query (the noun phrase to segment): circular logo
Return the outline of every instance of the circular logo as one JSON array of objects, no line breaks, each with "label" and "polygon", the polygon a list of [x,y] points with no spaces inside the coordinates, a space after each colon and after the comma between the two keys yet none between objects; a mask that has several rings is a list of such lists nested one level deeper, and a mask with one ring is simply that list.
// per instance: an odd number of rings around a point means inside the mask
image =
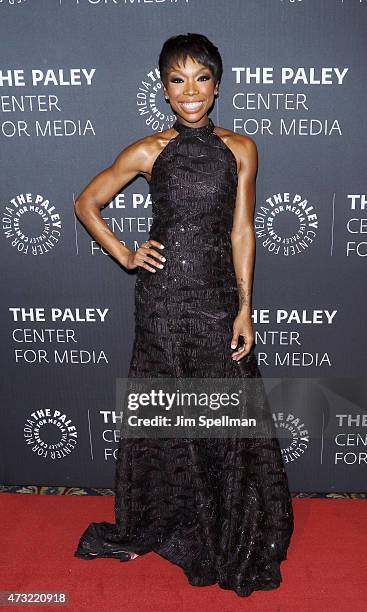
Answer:
[{"label": "circular logo", "polygon": [[27,445],[29,445],[33,453],[43,458],[54,459],[60,459],[70,454],[74,449],[77,443],[78,434],[76,428],[68,417],[57,410],[52,410],[47,408],[38,410],[32,413],[25,423],[24,428],[24,437]]},{"label": "circular logo", "polygon": [[26,255],[44,255],[53,249],[59,242],[61,235],[61,219],[54,206],[47,198],[40,194],[34,195],[30,193],[15,195],[4,208],[2,220],[5,237],[9,240],[11,245],[19,252]]},{"label": "circular logo", "polygon": [[0,0],[0,3],[4,2],[4,4],[13,5],[18,5],[26,2],[28,0]]},{"label": "circular logo", "polygon": [[152,131],[159,132],[171,127],[177,116],[172,111],[168,101],[166,103],[163,93],[163,85],[160,79],[160,73],[158,68],[152,68],[139,83],[136,99],[137,108],[139,116],[142,117],[146,124]]},{"label": "circular logo", "polygon": [[259,206],[256,211],[254,225],[257,238],[261,241],[264,248],[271,254],[289,256],[296,255],[308,250],[313,244],[316,238],[318,227],[318,218],[314,206],[308,203],[307,199],[298,194],[287,193],[275,194],[266,199],[265,203]]},{"label": "circular logo", "polygon": [[305,425],[300,418],[293,414],[289,414],[285,416],[281,411],[277,413],[273,413],[275,427],[279,430],[279,441],[284,462],[289,463],[293,462],[303,456],[309,447],[309,433]]}]

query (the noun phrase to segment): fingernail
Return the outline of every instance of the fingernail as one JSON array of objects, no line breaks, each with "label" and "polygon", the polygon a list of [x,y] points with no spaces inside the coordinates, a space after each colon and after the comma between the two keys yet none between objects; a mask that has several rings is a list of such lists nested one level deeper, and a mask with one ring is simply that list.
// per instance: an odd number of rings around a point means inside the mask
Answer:
[{"label": "fingernail", "polygon": [[163,249],[165,248],[164,245],[160,245],[160,248]]},{"label": "fingernail", "polygon": [[236,348],[236,345],[235,344],[231,344],[231,348]]},{"label": "fingernail", "polygon": [[165,263],[166,259],[165,257],[164,257],[162,257],[162,261],[164,261]]}]

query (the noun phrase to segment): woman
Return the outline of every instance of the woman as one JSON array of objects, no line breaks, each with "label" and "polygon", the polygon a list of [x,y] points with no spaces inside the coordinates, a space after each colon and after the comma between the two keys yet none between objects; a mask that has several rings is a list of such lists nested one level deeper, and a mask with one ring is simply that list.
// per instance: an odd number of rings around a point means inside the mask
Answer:
[{"label": "woman", "polygon": [[[177,117],[172,127],[161,133],[142,138],[122,151],[111,166],[95,177],[78,198],[75,207],[77,215],[97,241],[128,270],[137,269],[135,292],[135,337],[128,378],[219,378],[262,381],[253,350],[254,335],[251,318],[251,301],[255,244],[253,222],[257,152],[255,143],[249,138],[215,126],[208,114],[219,91],[222,63],[218,49],[203,35],[190,33],[171,37],[164,44],[158,61],[165,95]],[[264,394],[259,385],[251,400],[262,423],[262,436],[185,439],[120,439],[116,466],[115,523],[91,523],[81,537],[75,556],[85,559],[112,556],[126,562],[152,550],[180,566],[193,587],[217,584],[244,597],[256,590],[277,588],[281,583],[280,562],[285,559],[293,528],[292,505],[280,449]],[[125,185],[140,173],[149,181],[152,196],[153,220],[149,239],[134,253],[120,243],[100,216],[100,209]]]}]

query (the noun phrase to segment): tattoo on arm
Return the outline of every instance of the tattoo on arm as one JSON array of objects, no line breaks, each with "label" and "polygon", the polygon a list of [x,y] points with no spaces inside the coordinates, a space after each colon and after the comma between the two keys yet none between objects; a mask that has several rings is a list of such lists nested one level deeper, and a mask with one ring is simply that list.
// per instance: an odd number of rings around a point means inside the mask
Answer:
[{"label": "tattoo on arm", "polygon": [[250,305],[251,299],[251,295],[248,289],[246,289],[245,283],[243,278],[240,278],[238,282],[239,302],[239,309],[241,309],[244,307],[249,307]]}]

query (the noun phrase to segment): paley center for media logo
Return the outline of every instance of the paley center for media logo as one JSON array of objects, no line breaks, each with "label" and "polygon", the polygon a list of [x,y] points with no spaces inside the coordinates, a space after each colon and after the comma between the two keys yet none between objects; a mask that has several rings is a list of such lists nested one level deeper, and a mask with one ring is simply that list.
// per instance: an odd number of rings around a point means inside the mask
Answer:
[{"label": "paley center for media logo", "polygon": [[156,67],[148,71],[139,83],[136,98],[136,102],[139,116],[143,118],[146,126],[150,127],[152,131],[159,132],[171,127],[176,118],[175,114],[172,111],[169,103],[165,100],[163,92],[163,85],[160,78],[160,70]]},{"label": "paley center for media logo", "polygon": [[9,5],[13,6],[14,5],[16,6],[22,4],[30,0],[0,0],[0,4]]},{"label": "paley center for media logo", "polygon": [[41,194],[24,193],[14,196],[4,207],[2,213],[2,221],[3,231],[6,238],[15,249],[19,252],[26,255],[44,255],[54,248],[58,243],[61,237],[61,220],[54,204]]},{"label": "paley center for media logo", "polygon": [[318,228],[318,217],[315,208],[302,194],[286,192],[271,195],[256,209],[254,226],[256,235],[265,250],[275,255],[291,256],[299,254],[310,248],[316,240]]},{"label": "paley center for media logo", "polygon": [[309,446],[310,440],[309,431],[304,422],[295,414],[285,414],[282,412],[273,412],[274,423],[280,434],[279,439],[283,459],[285,463],[291,463],[302,457],[306,452]]},{"label": "paley center for media logo", "polygon": [[56,409],[45,408],[36,410],[30,414],[24,425],[24,436],[26,444],[30,447],[33,453],[43,458],[55,460],[69,455],[75,448],[77,444],[78,433],[70,418],[65,414]]}]

